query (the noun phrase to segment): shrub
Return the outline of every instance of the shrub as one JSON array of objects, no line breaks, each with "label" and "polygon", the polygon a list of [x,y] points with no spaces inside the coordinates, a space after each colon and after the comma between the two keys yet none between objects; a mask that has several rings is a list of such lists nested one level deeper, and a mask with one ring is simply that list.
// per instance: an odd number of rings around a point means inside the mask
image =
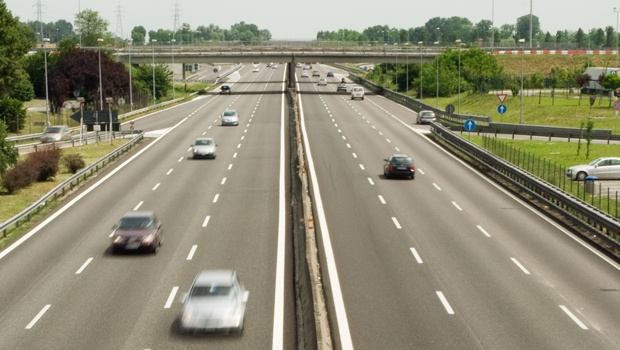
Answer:
[{"label": "shrub", "polygon": [[11,194],[12,194],[28,186],[36,181],[39,175],[39,172],[36,166],[31,162],[27,162],[25,161],[20,163],[11,169],[7,171],[3,177],[2,182],[2,186]]},{"label": "shrub", "polygon": [[62,164],[66,166],[72,174],[73,174],[77,173],[80,169],[84,168],[86,165],[81,155],[77,154],[68,154],[70,155],[65,155],[62,159]]},{"label": "shrub", "polygon": [[46,181],[55,176],[58,171],[58,165],[62,153],[61,149],[52,144],[38,149],[36,152],[30,153],[24,162],[32,164],[38,171],[37,181]]}]

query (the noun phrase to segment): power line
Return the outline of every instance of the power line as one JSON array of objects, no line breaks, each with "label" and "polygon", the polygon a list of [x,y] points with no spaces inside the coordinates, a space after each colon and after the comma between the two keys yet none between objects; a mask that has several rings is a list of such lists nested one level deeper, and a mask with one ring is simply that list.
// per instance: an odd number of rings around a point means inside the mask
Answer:
[{"label": "power line", "polygon": [[[177,1],[174,6],[174,15],[173,38],[174,38],[178,30],[181,29],[180,14],[180,6],[178,2],[179,1]],[[182,36],[181,39],[182,41]]]},{"label": "power line", "polygon": [[43,22],[42,13],[43,15],[42,9],[43,5],[41,0],[36,0],[36,4],[32,6],[36,8],[36,13],[37,21],[39,25],[39,37],[43,47],[43,36],[44,38],[43,29]]}]

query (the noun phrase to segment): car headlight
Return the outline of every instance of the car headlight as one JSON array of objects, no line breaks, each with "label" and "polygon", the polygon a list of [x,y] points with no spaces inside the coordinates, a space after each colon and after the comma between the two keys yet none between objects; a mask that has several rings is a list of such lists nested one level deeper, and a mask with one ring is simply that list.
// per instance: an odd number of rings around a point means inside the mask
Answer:
[{"label": "car headlight", "polygon": [[116,243],[122,243],[124,239],[125,238],[121,236],[117,236],[117,238],[116,236],[113,242]]},{"label": "car headlight", "polygon": [[142,242],[145,243],[150,243],[154,240],[155,236],[155,234],[151,234],[143,238]]},{"label": "car headlight", "polygon": [[195,154],[198,150],[197,149],[193,149],[193,151]]}]

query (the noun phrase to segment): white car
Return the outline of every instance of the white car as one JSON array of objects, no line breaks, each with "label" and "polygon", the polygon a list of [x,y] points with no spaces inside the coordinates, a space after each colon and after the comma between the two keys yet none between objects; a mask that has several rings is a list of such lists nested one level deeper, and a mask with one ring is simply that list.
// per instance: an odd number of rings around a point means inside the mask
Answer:
[{"label": "white car", "polygon": [[273,69],[277,69],[278,67],[278,65],[277,64],[273,64],[272,67]]},{"label": "white car", "polygon": [[583,181],[589,176],[595,176],[599,179],[620,179],[620,158],[614,157],[602,157],[604,158],[599,158],[585,165],[580,165],[569,167],[566,172],[566,176],[572,180]]},{"label": "white car", "polygon": [[296,68],[302,68],[301,62],[300,64],[299,61],[296,65]]},{"label": "white car", "polygon": [[305,65],[303,68],[303,70],[309,70],[310,68],[310,66],[309,65]]},{"label": "white car", "polygon": [[351,99],[353,100],[357,98],[364,100],[364,88],[362,87],[354,87],[352,90],[351,95]]},{"label": "white car", "polygon": [[259,68],[258,67],[254,67],[253,70],[253,72],[259,72]]},{"label": "white car", "polygon": [[318,85],[323,85],[327,86],[327,80],[324,78],[320,78],[318,82]]},{"label": "white car", "polygon": [[308,72],[304,71],[302,71],[301,76],[302,77],[307,77],[305,78],[309,77]]}]

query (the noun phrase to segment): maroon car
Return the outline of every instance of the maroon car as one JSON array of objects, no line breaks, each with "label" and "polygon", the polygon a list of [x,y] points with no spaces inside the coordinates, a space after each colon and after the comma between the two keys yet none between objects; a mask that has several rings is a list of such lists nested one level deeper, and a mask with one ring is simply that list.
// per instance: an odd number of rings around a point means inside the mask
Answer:
[{"label": "maroon car", "polygon": [[112,238],[112,250],[114,254],[122,251],[133,251],[144,250],[156,253],[163,242],[163,231],[161,223],[152,211],[146,212],[130,212],[126,213],[116,226]]}]

